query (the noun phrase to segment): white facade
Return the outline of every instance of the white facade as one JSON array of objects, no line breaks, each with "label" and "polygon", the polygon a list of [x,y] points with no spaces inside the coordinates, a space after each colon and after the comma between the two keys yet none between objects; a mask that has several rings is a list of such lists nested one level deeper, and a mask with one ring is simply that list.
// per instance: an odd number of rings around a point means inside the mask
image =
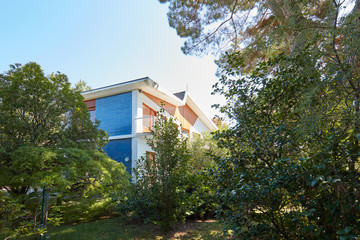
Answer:
[{"label": "white facade", "polygon": [[[183,123],[184,132],[188,132],[190,138],[193,133],[200,134],[205,131],[213,131],[217,129],[214,123],[208,118],[202,112],[185,92],[178,93],[177,96],[163,89],[155,82],[148,78],[140,79],[109,86],[88,91],[83,93],[85,102],[89,102],[93,101],[93,108],[96,108],[96,100],[123,94],[127,94],[131,93],[131,133],[116,135],[110,135],[109,140],[114,141],[123,139],[128,141],[131,140],[131,163],[128,163],[128,168],[135,168],[138,157],[146,156],[146,152],[153,152],[146,142],[146,138],[151,136],[149,131],[144,131],[144,126],[152,122],[152,117],[142,115],[144,112],[143,106],[146,105],[146,111],[156,112],[160,110],[162,102],[167,104],[168,109],[173,109],[170,111],[165,111],[163,115],[170,117],[174,117]],[[126,156],[124,159],[117,159],[117,161],[125,161]]]}]

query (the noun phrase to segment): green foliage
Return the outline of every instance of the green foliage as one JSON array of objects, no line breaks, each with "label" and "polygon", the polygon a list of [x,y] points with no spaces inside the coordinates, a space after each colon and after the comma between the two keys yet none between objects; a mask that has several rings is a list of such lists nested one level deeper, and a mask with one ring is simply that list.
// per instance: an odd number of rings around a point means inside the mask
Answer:
[{"label": "green foliage", "polygon": [[119,164],[104,154],[96,150],[86,151],[75,149],[66,149],[65,151],[61,151],[60,156],[62,156],[64,161],[68,161],[68,165],[64,168],[63,177],[58,179],[58,185],[55,185],[53,191],[57,192],[57,202],[59,207],[56,212],[60,213],[63,217],[63,221],[67,223],[83,221],[89,221],[102,214],[109,214],[115,206],[113,199],[118,197],[117,193],[124,190],[129,184],[128,180],[130,177],[123,164]]},{"label": "green foliage", "polygon": [[229,150],[229,157],[218,157],[217,179],[220,184],[218,194],[223,204],[220,214],[227,222],[229,227],[236,231],[242,238],[265,239],[351,239],[359,236],[359,185],[360,87],[359,63],[360,1],[308,1],[274,0],[258,1],[202,1],[160,0],[161,3],[169,3],[168,17],[170,26],[176,29],[179,36],[187,39],[183,48],[184,53],[205,53],[211,51],[221,56],[218,62],[222,76],[214,91],[227,97],[227,105],[219,107],[232,122],[229,129],[215,134],[220,146]]},{"label": "green foliage", "polygon": [[217,166],[214,158],[226,155],[226,151],[218,147],[216,142],[210,133],[204,132],[202,134],[202,138],[191,138],[188,145],[188,151],[190,155],[189,167],[188,168],[187,192],[190,193],[188,201],[191,204],[189,209],[191,213],[190,217],[198,219],[214,218],[218,203],[215,194],[217,188],[217,184],[215,180],[214,175],[217,170]]},{"label": "green foliage", "polygon": [[239,77],[237,69],[243,62],[235,55],[228,55],[229,63],[219,84],[215,85],[215,92],[222,94],[227,98],[228,104],[220,108],[233,121],[229,129],[215,134],[221,146],[229,149],[229,157],[217,159],[218,164],[217,179],[219,186],[218,195],[222,204],[220,213],[229,228],[234,230],[240,238],[261,239],[353,239],[359,236],[360,222],[360,207],[358,201],[360,190],[358,153],[360,152],[358,140],[357,120],[358,108],[356,104],[356,93],[349,91],[349,85],[339,83],[338,74],[329,74],[329,68],[325,68],[322,62],[317,60],[321,57],[310,50],[292,57],[287,57],[283,54],[259,65],[249,77]]},{"label": "green foliage", "polygon": [[208,133],[204,133],[203,138],[194,138],[189,140],[180,133],[179,128],[174,119],[165,117],[162,111],[158,113],[154,130],[151,137],[147,139],[148,143],[152,148],[155,153],[155,159],[151,156],[143,157],[139,159],[137,167],[134,171],[136,179],[124,197],[120,198],[119,211],[126,214],[132,214],[141,221],[153,223],[160,225],[162,229],[167,230],[174,226],[178,222],[187,219],[204,219],[214,216],[218,205],[215,196],[217,185],[213,176],[213,172],[216,171],[216,164],[213,159],[213,155],[221,156],[225,151],[217,147],[216,143]]},{"label": "green foliage", "polygon": [[186,54],[196,54],[201,55],[209,52],[221,57],[217,62],[220,67],[224,66],[228,62],[224,59],[226,51],[240,53],[245,64],[238,70],[244,73],[250,73],[255,67],[257,63],[275,56],[281,53],[292,54],[299,54],[310,43],[315,51],[323,52],[323,60],[337,64],[345,64],[354,70],[357,62],[352,56],[357,55],[359,43],[358,33],[359,27],[360,1],[356,0],[352,1],[326,0],[317,1],[299,0],[284,0],[280,1],[268,0],[263,1],[255,0],[240,1],[236,0],[189,1],[179,0],[158,0],[162,3],[168,3],[169,7],[168,18],[170,26],[176,29],[178,35],[186,40],[181,50]]},{"label": "green foliage", "polygon": [[151,156],[141,157],[137,164],[137,168],[133,170],[137,181],[133,185],[128,201],[119,207],[122,208],[127,205],[141,220],[158,224],[165,230],[169,230],[176,222],[185,220],[187,208],[186,195],[186,178],[189,155],[187,152],[187,139],[180,134],[179,128],[174,119],[165,117],[161,111],[157,116],[152,136],[146,140],[155,153],[155,159]]},{"label": "green foliage", "polygon": [[[46,76],[38,64],[30,62],[24,65],[17,64],[10,66],[10,70],[0,76],[0,189],[5,189],[11,198],[17,201],[32,213],[37,209],[41,191],[44,184],[51,192],[50,205],[58,204],[64,207],[70,205],[79,205],[79,211],[90,211],[99,201],[109,203],[113,193],[125,188],[128,184],[129,176],[124,166],[108,158],[101,150],[108,140],[105,132],[98,128],[100,124],[91,122],[87,108],[79,91],[73,89],[64,74],[58,73]],[[81,218],[81,214],[77,214],[77,218]]]},{"label": "green foliage", "polygon": [[80,93],[72,89],[65,74],[58,73],[45,76],[40,66],[35,63],[29,63],[22,66],[19,64],[11,65],[9,71],[4,74],[0,75],[0,96],[1,100],[0,107],[0,123],[1,149],[4,151],[12,151],[20,146],[45,146],[88,148],[102,148],[106,142],[106,134],[90,121],[86,106]]},{"label": "green foliage", "polygon": [[82,92],[92,90],[92,87],[88,86],[86,82],[83,80],[81,80],[75,84],[75,89],[78,91]]},{"label": "green foliage", "polygon": [[18,237],[30,235],[35,233],[31,219],[28,211],[24,211],[23,208],[24,206],[15,200],[10,197],[4,192],[0,191],[0,226],[1,230],[0,237],[5,236],[14,238],[18,238]]}]

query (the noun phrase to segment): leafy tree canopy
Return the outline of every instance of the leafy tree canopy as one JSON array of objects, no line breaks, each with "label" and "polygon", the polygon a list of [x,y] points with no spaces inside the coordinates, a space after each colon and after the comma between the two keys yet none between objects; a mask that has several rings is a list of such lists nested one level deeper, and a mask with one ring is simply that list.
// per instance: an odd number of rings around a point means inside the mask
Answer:
[{"label": "leafy tree canopy", "polygon": [[119,189],[127,185],[128,179],[124,166],[110,159],[101,152],[107,141],[107,136],[105,132],[98,128],[99,122],[93,123],[90,119],[87,108],[79,91],[72,88],[66,76],[58,72],[46,76],[40,66],[33,61],[24,65],[16,64],[10,66],[10,70],[0,75],[0,187],[5,189],[14,196],[21,196],[22,202],[36,195],[38,190],[45,184],[49,187],[56,189],[59,197],[66,195],[67,199],[94,196],[107,196],[112,188]]},{"label": "leafy tree canopy", "polygon": [[347,91],[348,85],[339,84],[337,75],[325,75],[321,63],[312,51],[305,51],[291,58],[282,54],[271,60],[262,63],[247,77],[240,77],[232,65],[237,66],[242,64],[241,58],[237,58],[236,54],[229,56],[229,67],[225,69],[221,78],[214,91],[225,96],[228,103],[220,108],[233,122],[229,129],[215,134],[221,146],[229,150],[229,157],[218,158],[218,166],[217,179],[220,186],[218,192],[222,205],[220,215],[224,217],[228,227],[235,231],[241,238],[262,239],[352,239],[358,236],[360,207],[357,201],[360,191],[358,155],[360,151],[358,129],[359,124],[357,99]]},{"label": "leafy tree canopy", "polygon": [[[359,45],[358,38],[350,38],[348,32],[359,33],[359,21],[360,1],[347,1],[329,0],[313,1],[301,0],[297,1],[287,0],[267,0],[263,1],[251,0],[242,1],[236,0],[230,0],[226,1],[218,0],[205,1],[201,0],[188,1],[180,0],[158,0],[162,3],[169,3],[168,17],[170,26],[176,29],[179,36],[187,39],[182,49],[185,54],[200,54],[211,52],[217,55],[222,55],[227,51],[240,51],[244,60],[242,70],[248,72],[249,69],[254,69],[255,65],[260,61],[283,52],[288,53],[301,51],[309,42],[318,51],[326,53],[326,58],[331,58],[336,62],[346,60],[339,56],[346,53],[348,61],[355,45]],[[342,48],[343,44],[353,45],[353,47]],[[221,65],[227,63],[221,60],[217,63]]]},{"label": "leafy tree canopy", "polygon": [[92,89],[90,85],[89,87],[86,82],[83,80],[81,80],[75,84],[75,89],[82,92],[91,90]]},{"label": "leafy tree canopy", "polygon": [[219,0],[207,1],[159,0],[169,3],[169,24],[176,29],[179,36],[187,38],[182,51],[196,54],[210,52],[220,55],[219,64],[221,77],[219,83],[215,84],[215,92],[224,95],[227,100],[226,106],[218,106],[232,122],[228,130],[218,132],[216,136],[221,146],[228,150],[228,156],[218,158],[218,169],[216,177],[220,186],[218,192],[222,205],[219,216],[224,217],[228,227],[235,231],[242,239],[353,239],[359,236],[359,185],[360,88],[359,65],[360,42],[358,36],[360,32],[360,0],[346,1],[331,0],[311,1],[273,0],[257,1]]},{"label": "leafy tree canopy", "polygon": [[136,178],[136,182],[134,186],[135,196],[133,203],[134,212],[139,215],[142,220],[156,222],[165,230],[169,230],[179,221],[185,220],[186,212],[189,208],[186,197],[186,181],[188,162],[190,157],[187,147],[187,139],[182,136],[175,119],[166,117],[162,108],[157,114],[154,128],[151,137],[147,139],[147,144],[151,147],[155,154],[142,157],[138,160],[137,169],[134,170]]},{"label": "leafy tree canopy", "polygon": [[2,151],[12,151],[21,146],[29,145],[41,147],[59,147],[94,148],[102,148],[106,142],[106,135],[104,131],[98,129],[96,124],[94,124],[89,120],[87,109],[79,92],[72,89],[66,75],[59,73],[51,74],[46,77],[39,65],[31,62],[23,66],[19,64],[11,65],[9,71],[0,75],[0,97],[1,101],[0,106],[0,144]]}]

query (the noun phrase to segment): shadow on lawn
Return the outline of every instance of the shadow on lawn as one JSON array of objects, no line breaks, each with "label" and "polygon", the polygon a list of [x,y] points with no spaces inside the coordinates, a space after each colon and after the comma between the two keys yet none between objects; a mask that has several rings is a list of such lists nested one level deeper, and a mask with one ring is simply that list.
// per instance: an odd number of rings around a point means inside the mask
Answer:
[{"label": "shadow on lawn", "polygon": [[151,224],[143,225],[122,222],[119,218],[114,218],[112,219],[106,219],[88,223],[80,224],[73,226],[62,226],[49,229],[48,235],[49,239],[64,240],[69,240],[73,239],[82,240],[98,240],[105,239],[118,240],[122,239],[127,240],[131,239],[138,240],[152,239],[159,240],[176,240],[205,239],[210,240],[231,239],[230,236],[226,236],[222,235],[222,230],[223,226],[219,223],[215,221],[193,221],[178,225],[175,230],[165,234],[161,232],[159,228]]}]

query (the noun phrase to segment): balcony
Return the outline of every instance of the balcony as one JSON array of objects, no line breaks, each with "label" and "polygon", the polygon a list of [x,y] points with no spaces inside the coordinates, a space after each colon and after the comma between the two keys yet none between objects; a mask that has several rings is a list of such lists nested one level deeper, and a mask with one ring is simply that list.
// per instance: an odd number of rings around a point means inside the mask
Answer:
[{"label": "balcony", "polygon": [[144,116],[146,117],[141,117],[135,118],[136,132],[137,133],[149,133],[154,129],[156,118],[155,116]]},{"label": "balcony", "polygon": [[[143,117],[139,117],[135,118],[136,133],[138,134],[145,133],[152,133],[150,132],[154,130],[156,120],[156,116],[147,116]],[[174,118],[174,123],[179,129],[181,133],[185,136],[189,136],[189,131],[182,129],[181,128],[181,123],[179,120],[175,119]]]}]

